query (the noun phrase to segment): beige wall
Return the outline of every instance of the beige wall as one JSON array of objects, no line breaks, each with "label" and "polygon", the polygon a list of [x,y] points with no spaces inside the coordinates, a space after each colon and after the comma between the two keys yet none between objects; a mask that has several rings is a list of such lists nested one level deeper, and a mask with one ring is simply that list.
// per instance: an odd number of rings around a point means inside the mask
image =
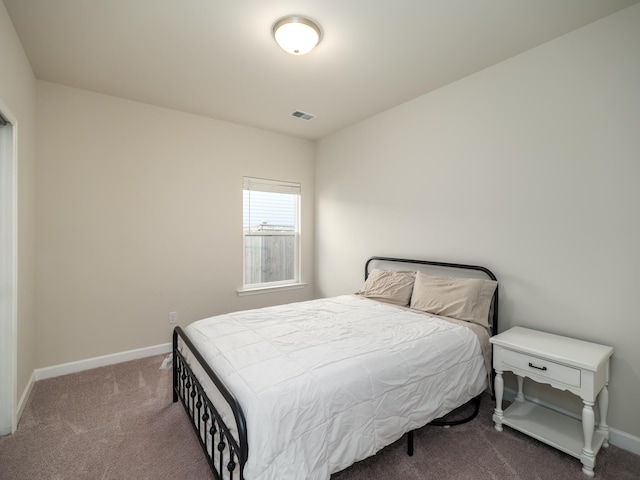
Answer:
[{"label": "beige wall", "polygon": [[[43,367],[170,342],[172,326],[168,324],[168,312],[178,311],[179,325],[184,326],[197,319],[229,311],[307,299],[313,296],[313,146],[312,142],[50,83],[38,81],[38,212],[37,367]],[[300,182],[303,190],[302,209],[302,280],[311,283],[304,289],[238,298],[236,291],[242,285],[242,179],[244,175]]]},{"label": "beige wall", "polygon": [[[640,416],[636,415],[640,392],[640,327],[637,304],[640,263],[640,189],[637,182],[640,177],[640,6],[634,6],[547,44],[353,126],[318,142],[316,154],[316,261],[317,295],[326,296],[353,292],[362,284],[362,265],[370,255],[402,256],[483,264],[494,271],[501,283],[501,330],[520,325],[611,345],[616,349],[612,363],[610,422],[614,428],[640,437]],[[566,403],[579,412],[580,407],[571,396],[529,388],[528,393]]]},{"label": "beige wall", "polygon": [[16,403],[22,397],[35,367],[35,223],[36,219],[35,210],[36,102],[36,80],[4,5],[0,1],[0,98],[17,120],[18,141],[17,150],[17,197],[18,249],[17,268],[18,280],[17,333],[18,348],[17,357],[17,394]]}]

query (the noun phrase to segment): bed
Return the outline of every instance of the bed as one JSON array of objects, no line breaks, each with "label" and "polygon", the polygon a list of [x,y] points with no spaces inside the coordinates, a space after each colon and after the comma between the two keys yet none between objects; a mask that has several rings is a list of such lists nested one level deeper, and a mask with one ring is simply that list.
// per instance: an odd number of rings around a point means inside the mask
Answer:
[{"label": "bed", "polygon": [[226,314],[194,322],[185,329],[176,326],[173,336],[173,402],[181,400],[216,479],[263,480],[328,480],[330,475],[370,456],[407,434],[409,455],[413,453],[413,431],[429,423],[446,424],[442,417],[471,401],[476,407],[467,418],[453,420],[453,425],[473,418],[477,412],[481,393],[491,385],[491,350],[488,338],[498,329],[498,290],[496,276],[484,266],[373,256],[366,263],[364,287],[354,294]]}]

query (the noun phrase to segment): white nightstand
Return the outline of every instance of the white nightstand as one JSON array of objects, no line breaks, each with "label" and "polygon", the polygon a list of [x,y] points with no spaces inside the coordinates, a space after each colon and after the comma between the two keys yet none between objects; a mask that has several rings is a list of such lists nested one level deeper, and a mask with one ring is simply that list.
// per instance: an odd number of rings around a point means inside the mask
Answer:
[{"label": "white nightstand", "polygon": [[[496,372],[495,383],[496,406],[493,417],[496,430],[503,431],[502,425],[507,425],[550,445],[581,460],[584,474],[593,477],[596,455],[601,446],[608,447],[609,429],[606,422],[608,406],[609,361],[613,351],[612,347],[592,343],[520,327],[514,327],[490,339],[494,349],[493,365]],[[579,395],[583,402],[582,422],[537,404],[525,400],[523,393],[524,377]],[[502,410],[504,383],[502,375],[504,371],[512,371],[517,377],[518,389],[515,400],[506,410]],[[593,407],[597,397],[600,417],[597,429]]]}]

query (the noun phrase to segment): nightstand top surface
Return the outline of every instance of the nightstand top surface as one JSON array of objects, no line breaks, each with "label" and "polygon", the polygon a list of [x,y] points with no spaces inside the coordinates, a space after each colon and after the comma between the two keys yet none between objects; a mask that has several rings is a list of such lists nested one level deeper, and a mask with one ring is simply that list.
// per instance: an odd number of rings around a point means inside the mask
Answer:
[{"label": "nightstand top surface", "polygon": [[602,364],[609,359],[613,353],[612,347],[566,337],[517,326],[490,338],[491,343],[510,349],[553,360],[568,365],[574,366],[596,372]]}]

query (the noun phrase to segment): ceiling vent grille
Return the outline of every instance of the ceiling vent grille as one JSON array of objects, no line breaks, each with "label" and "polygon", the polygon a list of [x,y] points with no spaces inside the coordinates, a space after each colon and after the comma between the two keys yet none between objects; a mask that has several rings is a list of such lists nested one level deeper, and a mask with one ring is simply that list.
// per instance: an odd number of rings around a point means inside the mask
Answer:
[{"label": "ceiling vent grille", "polygon": [[291,116],[294,117],[299,118],[303,120],[311,120],[315,118],[315,115],[301,111],[297,110],[293,112],[292,111]]}]

